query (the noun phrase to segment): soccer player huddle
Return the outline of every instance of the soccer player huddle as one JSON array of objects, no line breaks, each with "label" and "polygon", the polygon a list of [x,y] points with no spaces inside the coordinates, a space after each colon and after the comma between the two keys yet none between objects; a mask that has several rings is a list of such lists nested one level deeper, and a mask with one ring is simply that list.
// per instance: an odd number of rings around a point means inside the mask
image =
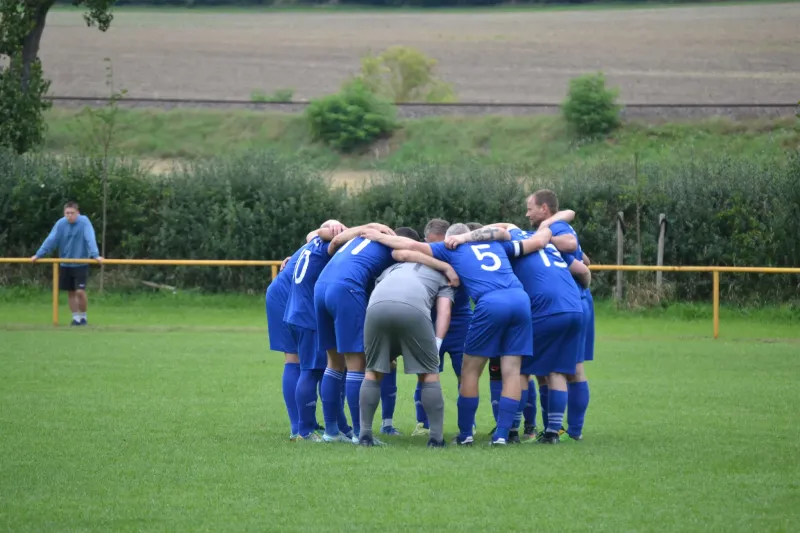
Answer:
[{"label": "soccer player huddle", "polygon": [[[373,422],[378,406],[382,406],[381,434],[399,435],[392,422],[397,392],[396,369],[398,355],[402,356],[404,373],[418,376],[416,392],[417,426],[412,435],[428,436],[428,447],[444,447],[444,400],[440,379],[446,353],[458,378],[458,434],[452,442],[462,447],[474,444],[479,396],[479,378],[489,363],[491,403],[496,425],[490,433],[492,447],[527,441],[546,444],[581,440],[589,393],[583,362],[593,359],[594,316],[589,265],[571,225],[575,212],[558,210],[558,197],[550,190],[538,190],[527,199],[527,214],[534,231],[524,231],[510,223],[465,224],[433,219],[426,224],[423,239],[410,227],[390,228],[377,222],[350,228],[332,219],[307,235],[306,243],[284,262],[280,272],[267,289],[266,304],[270,349],[285,353],[282,389],[291,425],[291,441],[350,442],[364,446],[384,445],[373,433]],[[536,394],[537,384],[543,425],[537,431]],[[322,402],[324,428],[318,425],[316,416],[317,398]],[[350,422],[344,409],[349,406]]]}]

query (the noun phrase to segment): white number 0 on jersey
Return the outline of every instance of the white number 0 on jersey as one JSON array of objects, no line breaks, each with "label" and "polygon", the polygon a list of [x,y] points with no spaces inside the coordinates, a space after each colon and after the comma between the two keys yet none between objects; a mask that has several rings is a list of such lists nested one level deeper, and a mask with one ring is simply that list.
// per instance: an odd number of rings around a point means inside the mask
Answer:
[{"label": "white number 0 on jersey", "polygon": [[482,263],[481,268],[487,271],[497,271],[501,266],[501,260],[494,252],[481,252],[482,249],[490,248],[490,244],[481,244],[479,245],[471,245],[471,248],[478,260],[482,262],[486,258],[491,259],[494,263],[488,266]]}]

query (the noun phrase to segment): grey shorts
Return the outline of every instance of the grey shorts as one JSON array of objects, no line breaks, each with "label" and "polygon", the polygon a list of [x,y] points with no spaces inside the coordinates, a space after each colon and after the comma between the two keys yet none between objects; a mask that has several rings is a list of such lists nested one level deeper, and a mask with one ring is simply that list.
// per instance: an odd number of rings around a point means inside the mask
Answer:
[{"label": "grey shorts", "polygon": [[435,335],[430,316],[407,304],[396,302],[378,302],[367,309],[364,331],[367,370],[383,373],[391,373],[391,360],[399,355],[403,355],[403,366],[405,374],[439,374],[439,356],[436,346]]}]

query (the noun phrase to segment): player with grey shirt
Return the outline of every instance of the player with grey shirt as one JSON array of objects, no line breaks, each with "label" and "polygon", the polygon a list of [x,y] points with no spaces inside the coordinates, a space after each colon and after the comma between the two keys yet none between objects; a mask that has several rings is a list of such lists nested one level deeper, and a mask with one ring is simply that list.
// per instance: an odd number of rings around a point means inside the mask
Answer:
[{"label": "player with grey shirt", "polygon": [[[380,384],[383,374],[391,372],[391,360],[402,353],[405,373],[418,375],[421,385],[422,402],[430,421],[430,447],[443,447],[444,402],[439,376],[439,348],[449,326],[451,309],[454,299],[454,287],[459,284],[454,272],[447,275],[426,265],[412,262],[402,262],[389,267],[378,277],[368,305],[364,329],[366,356],[366,375],[360,391],[360,410],[361,422],[360,445],[373,446],[372,424],[380,399]],[[431,321],[431,307],[437,304],[437,317],[436,332]],[[420,260],[418,255],[398,258],[398,260]],[[450,265],[443,263],[439,267],[443,270]]]}]

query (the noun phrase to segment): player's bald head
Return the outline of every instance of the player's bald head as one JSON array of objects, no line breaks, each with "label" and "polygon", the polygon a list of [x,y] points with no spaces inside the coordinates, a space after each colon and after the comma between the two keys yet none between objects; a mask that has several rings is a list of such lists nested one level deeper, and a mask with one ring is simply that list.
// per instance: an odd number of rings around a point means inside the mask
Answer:
[{"label": "player's bald head", "polygon": [[324,222],[323,222],[320,228],[328,228],[335,224],[341,224],[340,222],[334,219],[330,219]]},{"label": "player's bald head", "polygon": [[469,230],[473,231],[477,229],[479,229],[483,227],[483,225],[477,222],[469,222],[465,224],[469,229]]},{"label": "player's bald head", "polygon": [[470,232],[469,227],[465,224],[461,223],[457,223],[452,225],[447,229],[446,236],[458,235]]}]

